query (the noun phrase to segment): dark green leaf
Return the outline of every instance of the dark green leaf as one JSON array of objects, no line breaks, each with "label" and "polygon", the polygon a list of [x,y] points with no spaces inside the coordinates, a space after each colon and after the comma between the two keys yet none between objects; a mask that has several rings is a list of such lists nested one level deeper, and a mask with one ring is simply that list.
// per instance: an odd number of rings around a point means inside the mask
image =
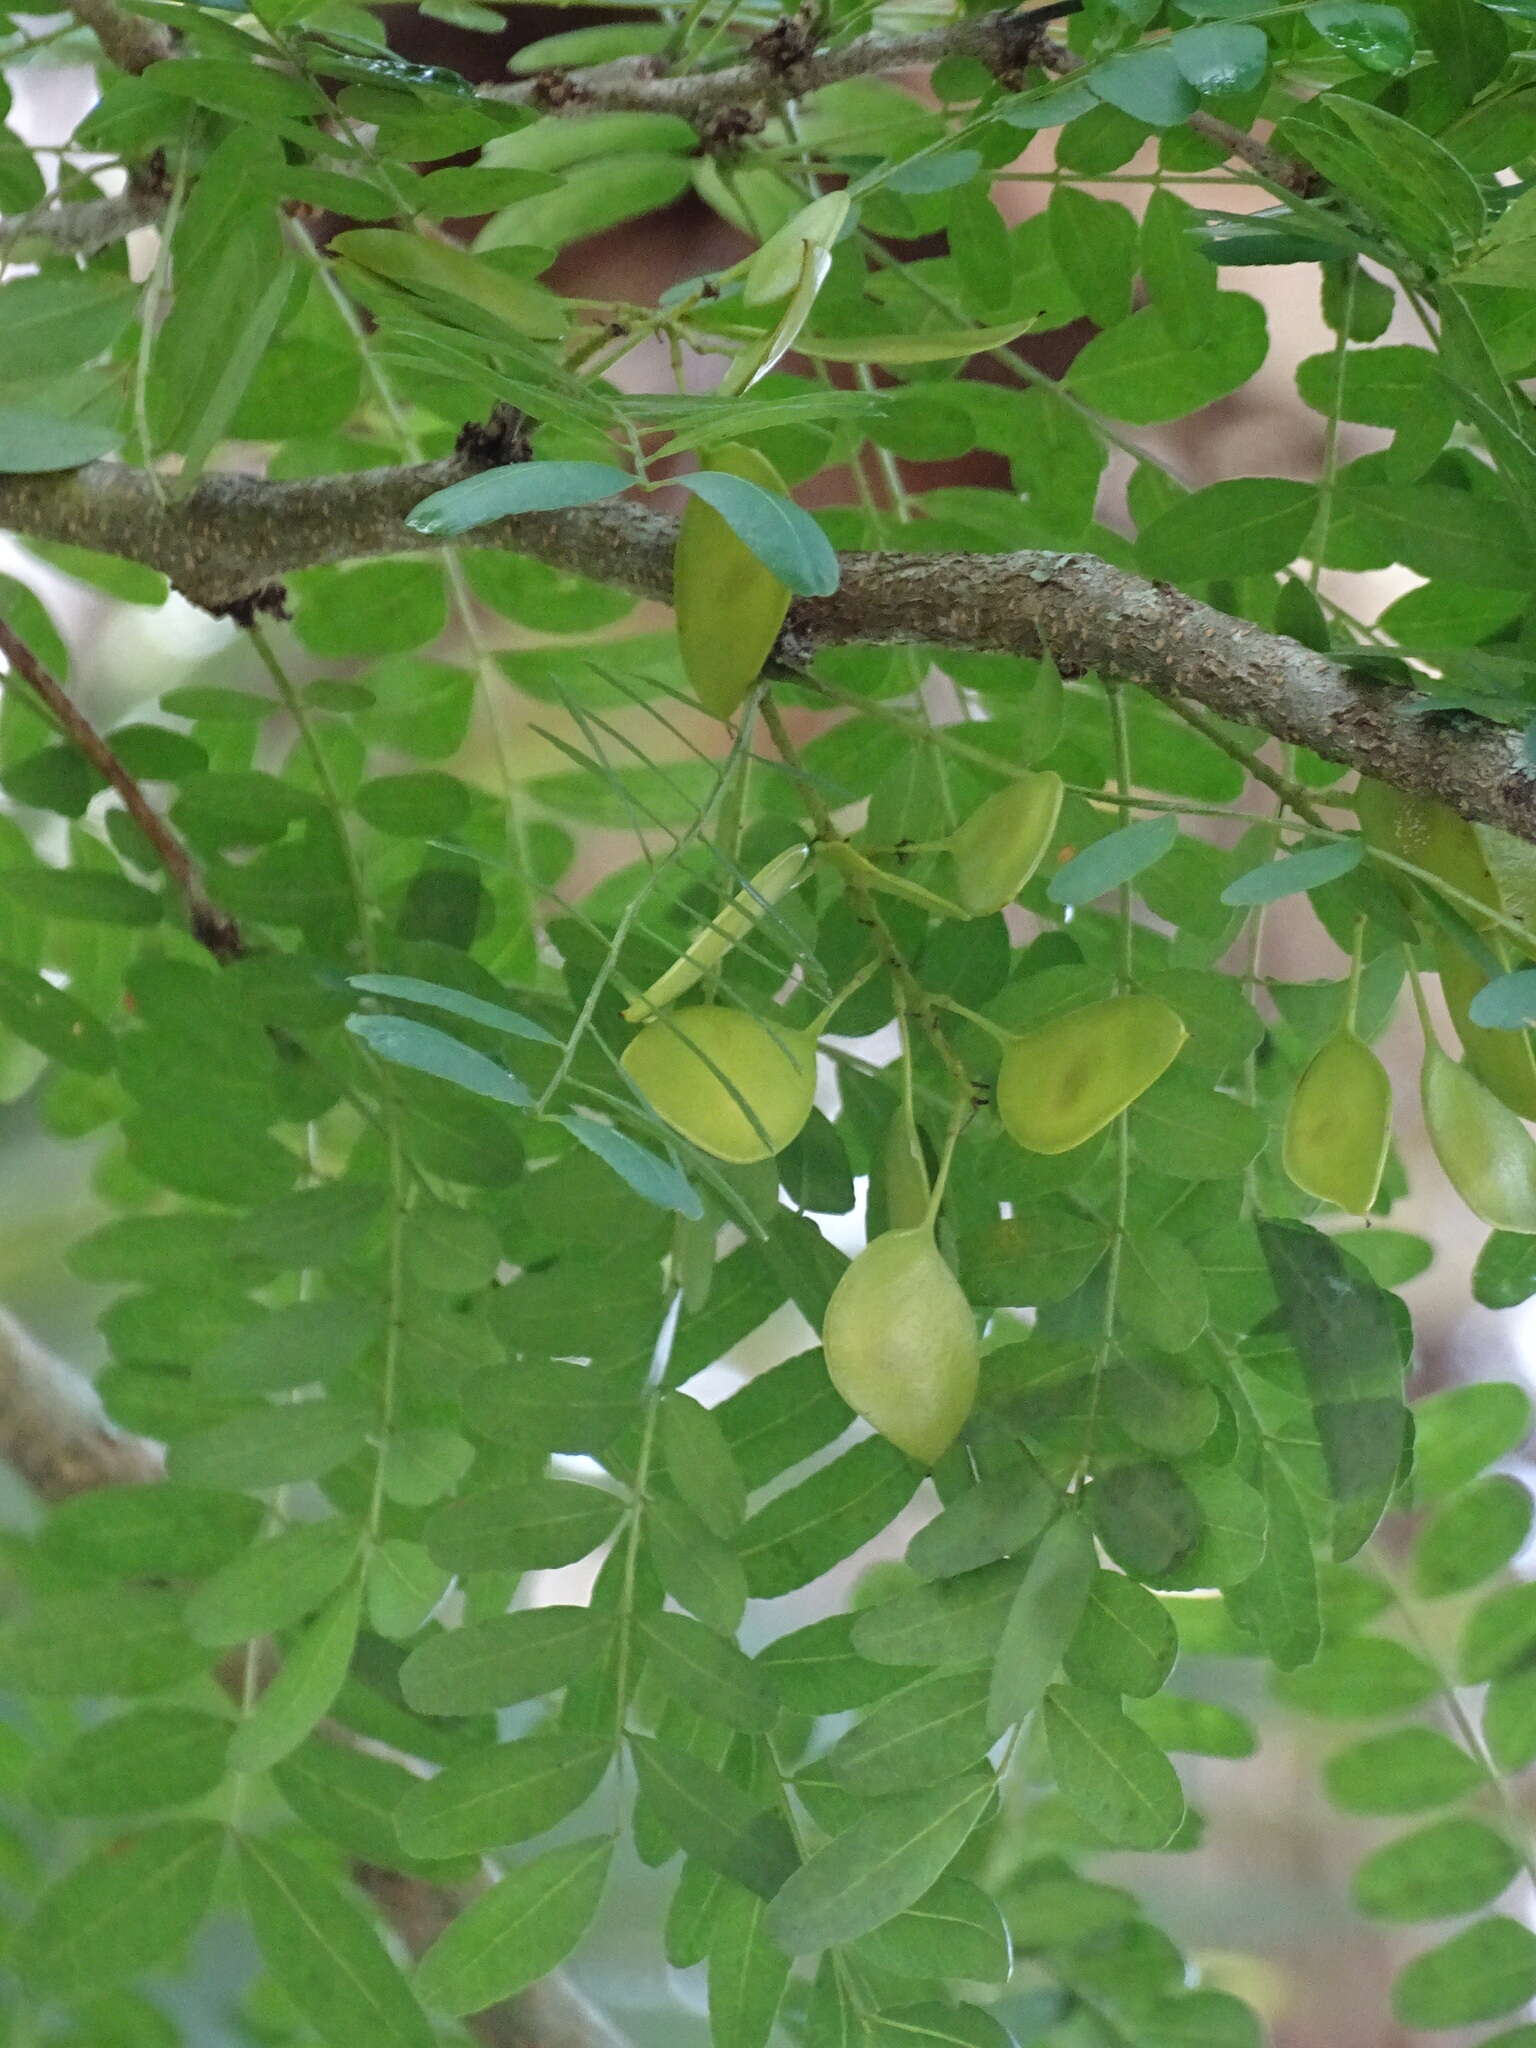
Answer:
[{"label": "dark green leaf", "polygon": [[771,1903],[768,1925],[773,1938],[794,1955],[858,1939],[916,1903],[947,1869],[993,1798],[993,1780],[987,1775],[956,1778],[926,1790],[885,1800],[835,1835],[786,1881]]},{"label": "dark green leaf", "polygon": [[1178,1777],[1163,1751],[1107,1697],[1073,1686],[1052,1686],[1043,1697],[1043,1721],[1052,1767],[1064,1798],[1113,1846],[1144,1849],[1166,1848],[1184,1819],[1184,1800]]},{"label": "dark green leaf", "polygon": [[204,1917],[223,1854],[224,1832],[211,1821],[170,1821],[123,1840],[109,1841],[49,1888],[17,1932],[8,1954],[9,1965],[34,1991],[55,1996],[127,1981],[154,1967],[187,1941]]},{"label": "dark green leaf", "polygon": [[397,2048],[430,2048],[434,2033],[402,1975],[366,1916],[322,1871],[274,1842],[245,1838],[239,1844],[242,1893],[264,1964],[290,2001],[325,2041],[354,2038],[361,2024],[370,2039]]},{"label": "dark green leaf", "polygon": [[612,1632],[611,1617],[575,1606],[547,1606],[481,1621],[429,1637],[412,1651],[401,1670],[401,1688],[408,1704],[420,1713],[455,1715],[486,1711],[559,1689],[583,1671],[601,1662]]},{"label": "dark green leaf", "polygon": [[406,1793],[395,1814],[401,1843],[415,1856],[440,1857],[481,1853],[543,1834],[586,1802],[604,1777],[611,1759],[610,1745],[581,1736],[554,1733],[505,1742],[453,1764]]},{"label": "dark green leaf", "polygon": [[423,1957],[415,1976],[416,1992],[429,2007],[451,2014],[473,2013],[511,1996],[554,1970],[578,1943],[597,1910],[608,1869],[612,1843],[605,1837],[592,1837],[552,1851],[507,1873],[459,1914]]}]

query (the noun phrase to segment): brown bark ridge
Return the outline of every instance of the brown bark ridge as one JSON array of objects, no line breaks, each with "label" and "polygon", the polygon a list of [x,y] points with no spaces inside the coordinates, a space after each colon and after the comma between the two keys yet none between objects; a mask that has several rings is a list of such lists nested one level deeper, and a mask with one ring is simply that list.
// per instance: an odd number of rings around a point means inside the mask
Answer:
[{"label": "brown bark ridge", "polygon": [[[994,555],[851,552],[841,557],[841,586],[833,596],[795,602],[781,641],[781,658],[800,667],[822,646],[906,643],[1030,655],[1047,649],[1061,663],[1182,699],[1411,792],[1437,798],[1467,818],[1536,842],[1536,785],[1516,731],[1468,712],[1436,716],[1426,694],[1352,672],[1341,662],[1085,553],[1027,550]],[[144,472],[109,462],[54,475],[0,477],[0,523],[24,535],[99,549],[161,569],[190,600],[215,610],[304,566],[436,549],[442,539],[407,528],[404,515],[422,498],[472,472],[462,456],[436,462],[281,483],[228,474],[205,477],[186,496],[161,502]],[[670,600],[676,522],[638,503],[617,500],[586,507],[507,518],[475,531],[472,544],[516,552],[649,598]]]}]

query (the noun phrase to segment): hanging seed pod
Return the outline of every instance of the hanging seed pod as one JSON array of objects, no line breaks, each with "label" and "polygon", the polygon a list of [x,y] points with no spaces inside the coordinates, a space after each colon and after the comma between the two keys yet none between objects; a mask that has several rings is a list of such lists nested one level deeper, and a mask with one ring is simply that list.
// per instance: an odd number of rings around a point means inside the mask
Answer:
[{"label": "hanging seed pod", "polygon": [[1143,993],[1114,996],[1059,1017],[1014,1040],[1004,1053],[996,1087],[996,1110],[1008,1134],[1026,1150],[1048,1154],[1064,1153],[1087,1141],[1143,1094],[1169,1067],[1189,1034],[1176,1012],[1158,998]]},{"label": "hanging seed pod", "polygon": [[[1453,906],[1474,925],[1486,926],[1471,905],[1481,905],[1496,911],[1500,906],[1499,892],[1473,827],[1446,806],[1369,779],[1362,779],[1353,798],[1366,844],[1427,871],[1458,892]],[[1414,879],[1389,866],[1385,871],[1400,895],[1411,904]]]},{"label": "hanging seed pod", "polygon": [[841,1396],[885,1438],[913,1458],[931,1466],[951,1444],[973,1406],[980,1364],[974,1314],[954,1275],[938,1251],[927,1221],[914,1228],[890,1230],[870,1243],[847,1268],[832,1295],[823,1326],[823,1347],[829,1375]]},{"label": "hanging seed pod", "polygon": [[1525,1119],[1536,1119],[1536,1064],[1529,1032],[1486,1029],[1471,1022],[1469,1011],[1472,999],[1486,983],[1486,977],[1474,962],[1448,938],[1437,941],[1436,956],[1445,1003],[1471,1070],[1504,1104]]},{"label": "hanging seed pod", "polygon": [[1536,1234],[1536,1146],[1519,1118],[1468,1071],[1432,1044],[1426,1047],[1422,1076],[1423,1114],[1435,1154],[1452,1185],[1471,1211],[1491,1227],[1524,1234]]},{"label": "hanging seed pod", "polygon": [[[791,593],[734,534],[719,512],[692,493],[681,519],[674,563],[674,603],[682,664],[691,686],[704,707],[723,719],[739,710],[773,648],[789,606]],[[735,476],[783,496],[786,487],[771,463],[753,449],[730,443],[701,456],[705,468]]]},{"label": "hanging seed pod", "polygon": [[804,845],[787,849],[759,871],[690,943],[685,953],[622,1012],[627,1022],[641,1022],[656,1015],[661,1009],[689,991],[741,939],[755,928],[769,909],[788,895],[803,875],[811,855]]},{"label": "hanging seed pod", "polygon": [[1323,1044],[1301,1075],[1291,1101],[1283,1137],[1283,1162],[1286,1173],[1304,1191],[1354,1214],[1366,1215],[1376,1200],[1390,1142],[1392,1099],[1387,1072],[1368,1046],[1350,1030],[1340,1030]]},{"label": "hanging seed pod", "polygon": [[678,1133],[711,1155],[737,1165],[768,1159],[789,1144],[808,1120],[815,1090],[815,1038],[809,1034],[723,1006],[700,1005],[679,1009],[647,1025],[626,1048],[620,1064],[653,1110]]},{"label": "hanging seed pod", "polygon": [[1015,782],[986,799],[951,835],[948,847],[953,858],[958,904],[971,917],[995,913],[1014,901],[1035,872],[1055,833],[1063,796],[1063,779],[1052,770],[1022,774]]}]

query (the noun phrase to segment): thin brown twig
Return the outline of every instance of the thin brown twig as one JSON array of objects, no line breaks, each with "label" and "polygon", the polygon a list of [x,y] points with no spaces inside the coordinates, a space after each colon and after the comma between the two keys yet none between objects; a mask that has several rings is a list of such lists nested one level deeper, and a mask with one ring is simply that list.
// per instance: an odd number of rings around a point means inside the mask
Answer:
[{"label": "thin brown twig", "polygon": [[182,900],[188,926],[194,938],[222,963],[241,957],[246,949],[236,922],[210,902],[190,853],[146,798],[137,781],[60,685],[9,625],[0,619],[0,649],[13,673],[20,676],[47,710],[55,725],[118,794],[127,812],[153,849]]}]

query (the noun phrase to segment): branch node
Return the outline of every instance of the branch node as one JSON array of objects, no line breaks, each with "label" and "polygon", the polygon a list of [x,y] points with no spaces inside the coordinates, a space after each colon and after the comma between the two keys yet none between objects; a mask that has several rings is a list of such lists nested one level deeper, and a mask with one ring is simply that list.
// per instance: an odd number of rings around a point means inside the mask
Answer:
[{"label": "branch node", "polygon": [[785,14],[749,45],[750,56],[770,75],[789,83],[797,69],[814,54],[820,39],[822,27],[819,7],[814,0],[802,0],[801,6],[792,14]]},{"label": "branch node", "polygon": [[498,402],[485,422],[467,422],[460,430],[455,443],[455,454],[473,469],[488,469],[525,462],[531,459],[532,452],[527,429],[527,419],[520,409],[505,402]]},{"label": "branch node", "polygon": [[762,131],[766,124],[764,112],[741,105],[733,105],[719,109],[706,120],[700,132],[699,155],[708,157],[737,155],[745,139]]},{"label": "branch node", "polygon": [[277,581],[259,586],[252,591],[222,602],[208,602],[201,607],[215,617],[231,619],[237,626],[248,630],[254,627],[262,615],[285,621],[290,617],[285,586]]},{"label": "branch node", "polygon": [[536,73],[530,85],[530,103],[538,110],[553,114],[581,105],[591,96],[568,70],[552,69]]}]

